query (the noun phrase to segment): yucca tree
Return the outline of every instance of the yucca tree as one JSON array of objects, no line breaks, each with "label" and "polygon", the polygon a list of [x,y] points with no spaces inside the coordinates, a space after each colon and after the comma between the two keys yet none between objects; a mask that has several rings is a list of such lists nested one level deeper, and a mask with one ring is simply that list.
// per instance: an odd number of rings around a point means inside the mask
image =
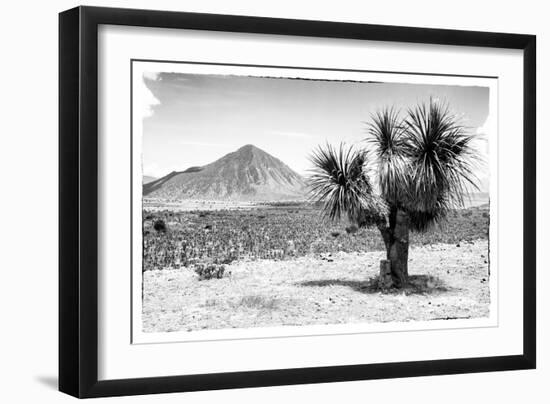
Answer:
[{"label": "yucca tree", "polygon": [[427,103],[420,104],[408,110],[403,118],[397,110],[387,108],[373,115],[367,127],[368,136],[362,148],[347,147],[341,143],[339,147],[328,145],[319,147],[312,153],[313,173],[309,179],[312,199],[323,202],[323,213],[331,219],[336,221],[344,215],[359,226],[377,226],[385,243],[387,259],[390,263],[393,285],[402,288],[408,281],[409,231],[424,231],[444,218],[449,210],[462,206],[469,189],[477,189],[477,179],[473,170],[479,159],[472,144],[475,135],[469,132],[450,111],[448,105],[430,99]]}]

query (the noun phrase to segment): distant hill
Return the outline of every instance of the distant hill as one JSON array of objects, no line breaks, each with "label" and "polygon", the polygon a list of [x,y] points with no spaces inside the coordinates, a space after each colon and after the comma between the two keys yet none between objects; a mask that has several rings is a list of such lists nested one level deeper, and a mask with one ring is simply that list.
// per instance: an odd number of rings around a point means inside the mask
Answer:
[{"label": "distant hill", "polygon": [[466,208],[480,206],[484,205],[488,205],[490,201],[489,198],[489,193],[487,192],[476,192],[465,196],[464,199],[464,207]]},{"label": "distant hill", "polygon": [[184,171],[171,173],[155,181],[143,185],[143,195],[149,197],[170,200],[196,199],[201,200],[253,201],[268,201],[301,200],[306,199],[305,189],[306,185],[303,178],[281,161],[262,150],[252,145],[247,145],[203,167],[192,167]]},{"label": "distant hill", "polygon": [[144,175],[142,179],[142,183],[145,184],[149,183],[156,180],[158,178]]}]

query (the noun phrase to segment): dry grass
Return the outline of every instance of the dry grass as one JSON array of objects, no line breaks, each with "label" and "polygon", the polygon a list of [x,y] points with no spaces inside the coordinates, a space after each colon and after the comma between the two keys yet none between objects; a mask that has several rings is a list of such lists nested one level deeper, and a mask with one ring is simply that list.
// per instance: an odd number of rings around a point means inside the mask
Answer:
[{"label": "dry grass", "polygon": [[190,269],[148,271],[144,273],[143,330],[149,332],[230,328],[243,328],[288,325],[389,322],[458,318],[476,318],[489,316],[488,247],[487,239],[450,245],[439,244],[413,248],[410,253],[410,284],[405,290],[392,290],[382,293],[375,287],[382,252],[352,253],[336,253],[329,256],[312,255],[284,261],[261,260],[235,262],[227,267],[233,274],[228,278],[199,281],[197,275]]},{"label": "dry grass", "polygon": [[247,295],[249,296],[244,296],[238,300],[238,302],[232,306],[236,309],[243,307],[250,309],[265,310],[273,310],[277,309],[278,305],[278,300],[273,298],[259,295]]}]

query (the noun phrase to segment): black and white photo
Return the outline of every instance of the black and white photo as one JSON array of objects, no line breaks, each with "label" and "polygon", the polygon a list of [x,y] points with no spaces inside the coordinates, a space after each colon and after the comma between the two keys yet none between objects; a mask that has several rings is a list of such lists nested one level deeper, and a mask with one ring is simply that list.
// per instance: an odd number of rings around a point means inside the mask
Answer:
[{"label": "black and white photo", "polygon": [[140,282],[141,292],[137,326],[142,336],[158,333],[193,333],[212,330],[276,329],[261,335],[367,331],[380,324],[393,331],[413,327],[479,326],[494,321],[496,288],[490,266],[491,186],[491,142],[495,142],[495,79],[464,78],[434,79],[404,75],[337,72],[286,71],[251,67],[223,74],[224,67],[182,63],[172,64],[134,61],[134,120],[141,120],[141,131],[134,131],[134,174],[143,184],[133,191],[141,206],[140,242],[134,244],[141,254]]}]

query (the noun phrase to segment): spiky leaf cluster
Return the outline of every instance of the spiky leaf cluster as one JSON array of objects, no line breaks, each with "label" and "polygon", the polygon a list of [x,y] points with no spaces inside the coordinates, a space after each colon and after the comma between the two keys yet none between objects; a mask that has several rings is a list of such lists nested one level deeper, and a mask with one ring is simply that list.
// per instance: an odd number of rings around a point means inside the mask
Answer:
[{"label": "spiky leaf cluster", "polygon": [[475,135],[466,131],[455,116],[450,111],[448,105],[431,100],[428,104],[421,104],[409,110],[403,124],[406,142],[410,176],[407,197],[403,202],[410,214],[412,226],[419,230],[423,230],[431,224],[445,216],[449,209],[462,207],[469,188],[477,188],[477,180],[474,170],[474,166],[479,159],[471,144]]},{"label": "spiky leaf cluster", "polygon": [[367,128],[369,136],[367,139],[370,147],[370,154],[374,156],[374,160],[378,162],[377,173],[377,177],[381,195],[389,204],[396,205],[402,200],[407,197],[407,188],[406,184],[410,181],[409,174],[408,146],[405,132],[399,116],[398,112],[393,109],[385,109],[374,114]]},{"label": "spiky leaf cluster", "polygon": [[385,220],[386,208],[384,203],[375,194],[368,175],[365,171],[367,155],[363,150],[359,150],[340,144],[338,149],[328,144],[324,147],[319,147],[313,152],[311,159],[315,167],[310,178],[310,184],[312,199],[324,202],[323,211],[326,216],[332,220],[339,219],[345,214],[351,221],[364,225],[373,224],[381,220]]},{"label": "spiky leaf cluster", "polygon": [[[408,110],[405,117],[401,117],[398,111],[391,109],[382,110],[373,115],[368,127],[368,151],[345,148],[342,144],[338,150],[329,145],[317,149],[311,158],[316,170],[310,180],[313,198],[324,201],[325,214],[332,219],[338,218],[344,213],[360,224],[380,223],[381,217],[387,217],[388,208],[398,208],[407,211],[413,229],[421,231],[444,218],[450,209],[462,206],[469,189],[477,189],[477,179],[473,170],[478,158],[471,144],[475,135],[469,132],[450,111],[448,105],[430,99],[429,103],[420,104]],[[379,196],[375,193],[365,169],[366,160],[376,164]]]}]

